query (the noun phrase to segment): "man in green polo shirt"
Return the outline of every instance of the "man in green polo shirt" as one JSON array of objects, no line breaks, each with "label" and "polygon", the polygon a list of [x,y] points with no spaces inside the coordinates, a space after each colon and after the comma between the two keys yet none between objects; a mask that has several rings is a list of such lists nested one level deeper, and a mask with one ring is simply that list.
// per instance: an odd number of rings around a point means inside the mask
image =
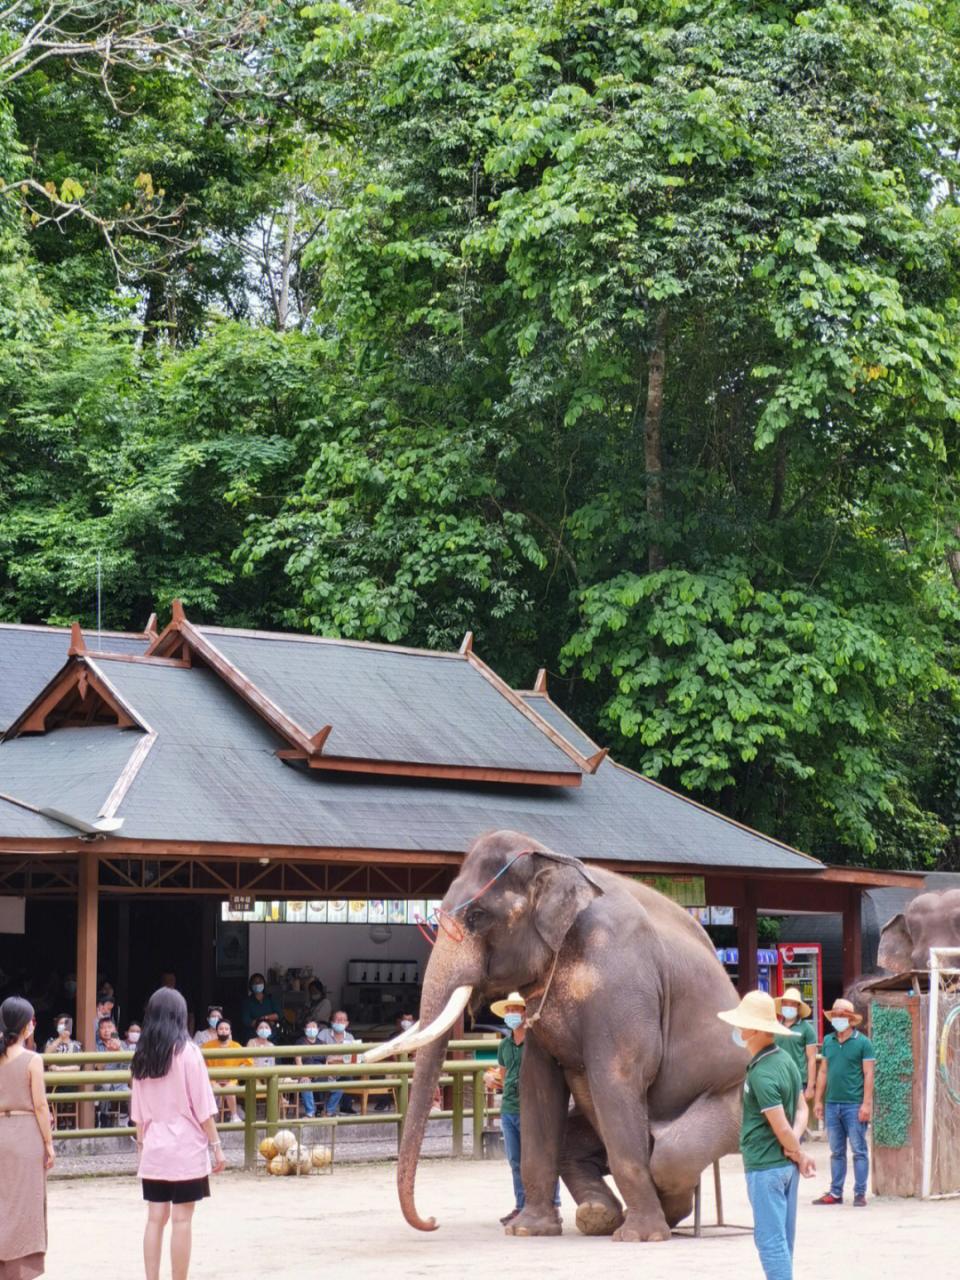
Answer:
[{"label": "man in green polo shirt", "polygon": [[511,1168],[515,1200],[515,1208],[499,1221],[504,1225],[509,1224],[525,1207],[525,1194],[521,1174],[521,1158],[519,1080],[526,1029],[524,1025],[525,1000],[519,993],[513,992],[505,999],[494,1003],[490,1008],[495,1015],[503,1018],[508,1028],[498,1047],[498,1065],[500,1069],[502,1093],[500,1122],[506,1156]]},{"label": "man in green polo shirt", "polygon": [[811,1177],[815,1171],[814,1161],[800,1147],[800,1138],[806,1128],[808,1113],[801,1076],[791,1057],[778,1046],[777,1037],[790,1037],[796,1034],[778,1023],[774,999],[764,991],[749,991],[736,1009],[720,1012],[717,1016],[732,1026],[734,1043],[750,1052],[742,1100],[741,1147],[749,1197],[754,1216],[754,1238],[766,1280],[792,1280],[799,1176]]},{"label": "man in green polo shirt", "polygon": [[817,1034],[810,1020],[812,1009],[803,999],[798,987],[789,987],[775,1002],[779,1019],[784,1027],[795,1032],[794,1036],[778,1034],[777,1045],[789,1054],[797,1067],[804,1083],[804,1096],[809,1106],[814,1102],[816,1076]]},{"label": "man in green polo shirt", "polygon": [[856,1029],[863,1020],[850,1001],[839,998],[825,1016],[835,1030],[824,1037],[823,1054],[816,1085],[815,1112],[819,1120],[825,1118],[831,1154],[831,1185],[829,1191],[813,1202],[819,1205],[836,1205],[842,1203],[847,1167],[847,1140],[853,1153],[854,1179],[854,1207],[865,1207],[869,1163],[867,1128],[872,1117],[875,1061],[875,1052],[871,1041]]}]

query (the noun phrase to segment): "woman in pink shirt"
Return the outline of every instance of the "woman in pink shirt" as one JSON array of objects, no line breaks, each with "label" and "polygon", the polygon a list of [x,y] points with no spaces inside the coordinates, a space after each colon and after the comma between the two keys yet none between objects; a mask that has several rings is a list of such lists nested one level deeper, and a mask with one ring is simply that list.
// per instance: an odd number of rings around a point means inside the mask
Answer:
[{"label": "woman in pink shirt", "polygon": [[140,1155],[138,1171],[149,1208],[143,1246],[146,1280],[159,1280],[164,1227],[172,1215],[171,1248],[172,1280],[187,1280],[192,1242],[192,1217],[196,1202],[209,1195],[210,1151],[213,1157],[213,1173],[222,1172],[225,1162],[214,1120],[218,1110],[201,1050],[190,1040],[187,1023],[187,1005],[182,995],[173,988],[160,988],[149,999],[131,1067],[132,1077],[131,1117],[137,1129],[137,1143]]}]

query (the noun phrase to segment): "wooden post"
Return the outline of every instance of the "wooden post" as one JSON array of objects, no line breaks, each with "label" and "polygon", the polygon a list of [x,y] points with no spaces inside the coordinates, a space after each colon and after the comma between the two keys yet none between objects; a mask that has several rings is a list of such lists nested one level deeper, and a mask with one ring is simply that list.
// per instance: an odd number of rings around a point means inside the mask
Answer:
[{"label": "wooden post", "polygon": [[[79,882],[76,967],[77,989],[75,1036],[87,1051],[95,1051],[94,1034],[98,953],[98,889],[99,867],[97,855],[92,849],[78,855]],[[94,1110],[93,1103],[79,1103],[78,1128],[91,1130],[94,1126]]]},{"label": "wooden post", "polygon": [[861,901],[862,889],[858,886],[851,886],[848,890],[842,916],[843,928],[843,984],[845,991],[862,972]]},{"label": "wooden post", "polygon": [[118,1025],[118,1031],[122,1036],[126,1024],[135,1017],[130,991],[130,918],[131,904],[129,899],[122,898],[117,906],[117,944],[116,989],[118,1001],[122,1002],[124,1014],[124,1026]]},{"label": "wooden post", "polygon": [[739,960],[738,965],[738,989],[741,995],[757,988],[758,982],[757,949],[757,916],[755,890],[753,885],[749,882],[744,885],[743,904],[736,909]]}]

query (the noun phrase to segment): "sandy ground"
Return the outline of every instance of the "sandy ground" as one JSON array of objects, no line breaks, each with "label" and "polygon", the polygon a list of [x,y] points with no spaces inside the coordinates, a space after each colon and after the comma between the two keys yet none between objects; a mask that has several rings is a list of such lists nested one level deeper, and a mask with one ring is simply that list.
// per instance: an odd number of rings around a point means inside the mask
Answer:
[{"label": "sandy ground", "polygon": [[[425,1160],[420,1166],[417,1207],[440,1222],[440,1230],[426,1235],[408,1229],[397,1210],[393,1165],[342,1166],[331,1175],[281,1179],[231,1172],[215,1180],[212,1199],[197,1207],[192,1274],[207,1280],[236,1280],[240,1277],[298,1280],[329,1270],[360,1280],[387,1275],[433,1278],[558,1275],[661,1280],[695,1277],[713,1280],[762,1280],[751,1236],[729,1234],[646,1245],[618,1245],[605,1238],[582,1238],[573,1226],[572,1204],[564,1199],[565,1235],[549,1239],[506,1238],[496,1219],[511,1206],[509,1170],[503,1161]],[[801,1185],[796,1280],[934,1280],[959,1275],[957,1236],[960,1201],[872,1200],[866,1210],[815,1208],[809,1203],[826,1185],[820,1176]],[[140,1276],[139,1251],[144,1211],[136,1180],[129,1177],[55,1179],[49,1189],[50,1250],[47,1257],[48,1280],[102,1280],[106,1276]],[[739,1158],[723,1161],[725,1212],[731,1222],[751,1223]],[[712,1177],[704,1179],[704,1221],[713,1222]]]}]

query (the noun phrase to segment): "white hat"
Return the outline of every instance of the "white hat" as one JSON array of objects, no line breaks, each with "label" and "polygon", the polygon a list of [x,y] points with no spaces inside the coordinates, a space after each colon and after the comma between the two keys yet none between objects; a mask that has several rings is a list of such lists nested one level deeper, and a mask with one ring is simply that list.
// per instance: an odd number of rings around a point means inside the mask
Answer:
[{"label": "white hat", "polygon": [[735,1027],[778,1035],[788,1035],[795,1036],[799,1034],[784,1027],[777,1019],[776,1001],[767,993],[757,990],[746,993],[735,1009],[718,1012],[717,1017]]},{"label": "white hat", "polygon": [[777,1013],[780,1014],[782,1010],[782,1003],[785,1002],[798,1004],[800,1016],[803,1019],[810,1018],[812,1011],[811,1007],[807,1003],[803,1001],[801,993],[797,987],[790,987],[785,990],[781,996],[776,998],[775,1002]]},{"label": "white hat", "polygon": [[496,1017],[502,1018],[508,1006],[518,1006],[525,1009],[526,1005],[525,999],[517,992],[512,992],[505,998],[492,1004],[491,1011]]}]

